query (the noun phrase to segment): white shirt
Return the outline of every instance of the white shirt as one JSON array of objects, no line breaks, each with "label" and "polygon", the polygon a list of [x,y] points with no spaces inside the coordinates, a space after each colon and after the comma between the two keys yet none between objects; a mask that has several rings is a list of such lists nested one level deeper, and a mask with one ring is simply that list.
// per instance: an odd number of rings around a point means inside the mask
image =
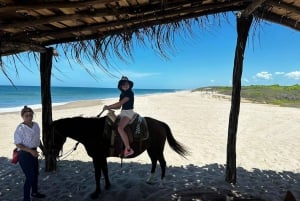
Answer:
[{"label": "white shirt", "polygon": [[33,123],[32,128],[24,124],[19,124],[15,131],[14,136],[14,144],[21,144],[29,148],[35,148],[39,146],[40,144],[40,129],[38,124],[34,122]]}]

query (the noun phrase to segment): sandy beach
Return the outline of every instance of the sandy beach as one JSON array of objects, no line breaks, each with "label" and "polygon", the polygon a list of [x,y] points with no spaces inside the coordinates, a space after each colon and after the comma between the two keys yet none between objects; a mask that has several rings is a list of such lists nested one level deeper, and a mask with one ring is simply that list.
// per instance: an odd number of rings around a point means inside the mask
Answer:
[{"label": "sandy beach", "polygon": [[[198,92],[182,91],[181,92],[141,96],[137,96],[135,102],[135,111],[144,116],[148,116],[166,122],[170,127],[175,138],[187,147],[190,153],[186,159],[178,155],[166,144],[164,154],[167,162],[166,179],[164,188],[159,187],[160,170],[158,165],[156,170],[157,183],[150,185],[145,182],[150,172],[150,160],[146,152],[136,158],[123,160],[122,167],[120,158],[108,158],[109,174],[112,185],[110,190],[103,189],[105,180],[101,179],[102,193],[98,200],[107,201],[129,201],[188,200],[183,197],[181,192],[195,192],[203,190],[220,191],[231,191],[237,194],[246,194],[269,201],[283,201],[286,191],[290,190],[300,201],[300,109],[280,107],[272,105],[257,104],[242,100],[240,111],[237,138],[237,185],[231,185],[225,182],[226,152],[229,114],[231,105],[230,98],[216,94]],[[40,174],[39,181],[40,191],[47,195],[46,201],[90,201],[89,194],[95,189],[93,165],[83,146],[80,144],[77,150],[58,162],[58,168],[56,172],[44,172],[44,159],[40,157]],[[0,113],[0,201],[22,201],[24,176],[19,165],[10,164],[13,147],[13,134],[17,124],[21,122],[20,112]],[[80,115],[88,117],[95,116],[101,111],[104,105],[114,103],[119,98],[94,101],[81,101],[54,107],[53,112],[53,120]],[[65,151],[71,150],[76,142],[69,138],[64,146]],[[34,120],[41,125],[41,110],[37,108]]]}]

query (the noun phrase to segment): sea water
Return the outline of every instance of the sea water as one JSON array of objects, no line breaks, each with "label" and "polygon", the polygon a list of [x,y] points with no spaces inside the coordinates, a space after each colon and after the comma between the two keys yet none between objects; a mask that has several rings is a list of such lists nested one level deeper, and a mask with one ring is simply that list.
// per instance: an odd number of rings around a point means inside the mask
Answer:
[{"label": "sea water", "polygon": [[[0,113],[3,112],[19,111],[25,104],[33,108],[41,108],[41,88],[38,86],[0,86]],[[77,87],[51,87],[51,93],[52,101],[53,105],[57,105],[64,104],[70,102],[84,100],[91,100],[111,98],[119,98],[120,91],[116,88],[99,88]],[[179,91],[175,89],[134,89],[135,96],[142,95],[160,93],[165,93]]]}]

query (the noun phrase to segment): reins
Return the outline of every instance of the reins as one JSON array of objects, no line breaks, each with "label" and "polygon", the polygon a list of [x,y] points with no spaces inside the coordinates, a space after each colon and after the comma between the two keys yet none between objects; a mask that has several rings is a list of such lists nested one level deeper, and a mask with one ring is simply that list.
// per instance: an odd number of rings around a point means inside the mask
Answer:
[{"label": "reins", "polygon": [[[68,156],[73,152],[76,150],[77,150],[77,148],[80,142],[77,141],[74,146],[74,147],[64,154],[62,154],[58,156],[57,155],[58,160],[60,160],[64,159]],[[64,136],[62,135],[58,132],[59,135]],[[62,150],[61,153],[63,153]]]},{"label": "reins", "polygon": [[103,109],[97,116],[97,118],[99,118],[105,110]]},{"label": "reins", "polygon": [[80,142],[77,142],[74,147],[64,154],[62,154],[58,156],[59,160],[60,160],[64,159],[77,149],[78,146]]}]

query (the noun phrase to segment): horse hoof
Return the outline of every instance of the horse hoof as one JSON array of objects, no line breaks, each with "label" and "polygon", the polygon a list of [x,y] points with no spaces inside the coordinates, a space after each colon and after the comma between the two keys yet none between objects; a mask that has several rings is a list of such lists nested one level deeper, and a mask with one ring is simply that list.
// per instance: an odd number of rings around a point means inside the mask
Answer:
[{"label": "horse hoof", "polygon": [[159,188],[164,188],[165,179],[163,179],[160,181]]},{"label": "horse hoof", "polygon": [[152,185],[155,183],[152,181],[146,181],[147,184]]},{"label": "horse hoof", "polygon": [[92,199],[97,199],[98,198],[100,193],[96,192],[95,192],[91,194],[90,197]]},{"label": "horse hoof", "polygon": [[146,181],[147,184],[151,184],[151,185],[155,183],[155,177],[154,173],[151,173]]}]

